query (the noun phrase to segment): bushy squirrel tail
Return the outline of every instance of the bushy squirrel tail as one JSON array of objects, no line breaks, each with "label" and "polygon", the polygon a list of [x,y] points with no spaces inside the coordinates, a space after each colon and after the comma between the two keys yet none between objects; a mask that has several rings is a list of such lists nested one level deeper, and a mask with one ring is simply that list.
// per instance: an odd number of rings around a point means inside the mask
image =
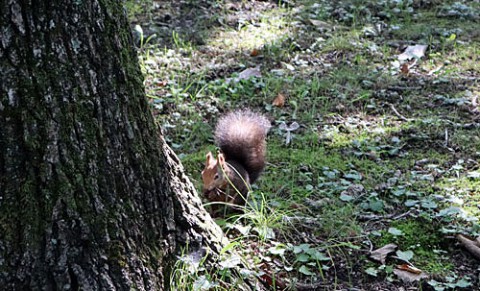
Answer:
[{"label": "bushy squirrel tail", "polygon": [[264,115],[254,112],[249,109],[244,109],[231,112],[220,118],[215,129],[215,142],[225,156],[227,161],[233,161],[241,165],[246,171],[249,177],[250,183],[254,183],[258,178],[265,167],[266,151],[266,136],[271,126],[270,122]]}]

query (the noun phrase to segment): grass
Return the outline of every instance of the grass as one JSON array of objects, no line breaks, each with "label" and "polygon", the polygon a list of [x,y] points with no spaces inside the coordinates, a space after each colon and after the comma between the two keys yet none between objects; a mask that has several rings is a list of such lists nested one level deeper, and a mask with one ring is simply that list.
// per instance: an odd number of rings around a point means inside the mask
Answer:
[{"label": "grass", "polygon": [[[218,220],[231,240],[246,247],[237,250],[255,271],[282,281],[321,280],[338,289],[352,287],[368,289],[375,284],[383,284],[383,289],[396,290],[403,284],[393,270],[403,262],[389,255],[386,266],[369,260],[369,251],[395,242],[402,251],[414,251],[411,263],[431,276],[422,282],[434,289],[466,287],[475,289],[480,287],[474,276],[476,264],[464,250],[459,250],[453,237],[458,232],[475,237],[480,234],[478,203],[480,199],[478,101],[480,86],[478,19],[480,4],[470,1],[367,1],[353,0],[331,1],[298,1],[292,6],[266,1],[247,1],[239,2],[202,0],[194,3],[180,1],[160,8],[148,8],[146,17],[137,16],[139,23],[145,23],[156,15],[171,15],[167,29],[157,29],[140,50],[147,93],[164,136],[180,157],[197,189],[202,189],[200,176],[206,153],[215,149],[212,132],[218,118],[223,112],[236,108],[248,107],[266,113],[273,126],[268,138],[268,163],[264,174],[256,184],[248,207],[243,215]],[[402,72],[396,61],[408,45],[425,44],[429,46],[423,57],[406,62],[409,70]],[[287,146],[285,132],[278,128],[282,122],[300,124]],[[238,81],[234,79],[245,69],[259,67],[260,76]],[[223,282],[216,287],[229,289],[223,274],[208,274],[210,282]],[[286,97],[284,106],[276,107],[271,103],[280,93]],[[388,230],[392,227],[401,231],[402,235],[392,235]],[[186,281],[177,286],[193,286],[194,282]],[[141,1],[131,11],[140,13]],[[459,16],[446,15],[460,11]],[[176,280],[184,280],[184,272]]]},{"label": "grass", "polygon": [[[410,219],[391,222],[390,227],[400,230],[401,234],[399,235],[393,235],[386,230],[382,232],[382,236],[378,240],[378,245],[384,245],[393,242],[397,244],[401,250],[412,250],[415,254],[413,261],[418,267],[424,269],[429,272],[437,270],[429,270],[426,266],[433,266],[440,261],[447,263],[446,258],[440,256],[434,251],[441,249],[441,245],[446,243],[446,242],[441,233],[438,225],[428,220],[419,218],[421,219]],[[449,264],[445,264],[450,266],[451,269],[445,269],[445,271],[452,270],[453,265]]]}]

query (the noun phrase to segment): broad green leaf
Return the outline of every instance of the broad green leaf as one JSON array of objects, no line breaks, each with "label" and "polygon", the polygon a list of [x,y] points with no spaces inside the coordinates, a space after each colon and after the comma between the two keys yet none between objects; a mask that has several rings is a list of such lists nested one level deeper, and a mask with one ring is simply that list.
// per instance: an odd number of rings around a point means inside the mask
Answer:
[{"label": "broad green leaf", "polygon": [[405,194],[406,192],[406,190],[404,189],[397,189],[393,191],[392,190],[392,194],[396,196],[401,196]]},{"label": "broad green leaf", "polygon": [[310,255],[309,255],[305,253],[300,253],[302,254],[297,255],[296,259],[298,260],[296,261],[303,262],[308,262],[310,259]]},{"label": "broad green leaf", "polygon": [[403,232],[401,230],[394,227],[390,227],[388,230],[388,233],[393,234],[391,235],[398,236],[403,235]]},{"label": "broad green leaf", "polygon": [[311,257],[313,260],[324,261],[330,261],[330,258],[320,251],[315,249],[310,249],[308,252],[308,253]]},{"label": "broad green leaf", "polygon": [[345,179],[354,180],[358,181],[362,179],[362,177],[357,171],[353,171],[354,170],[350,171],[351,172],[345,174],[344,177]]},{"label": "broad green leaf", "polygon": [[310,271],[310,270],[307,266],[303,265],[299,268],[299,270],[298,271],[303,274],[309,276],[315,275],[314,274],[314,273]]},{"label": "broad green leaf", "polygon": [[310,248],[310,245],[308,244],[300,244],[302,245],[293,246],[293,253],[296,254],[303,252],[307,252]]},{"label": "broad green leaf", "polygon": [[399,250],[395,252],[399,259],[400,259],[407,262],[411,260],[412,259],[414,255],[413,251],[410,250],[406,251],[401,251]]},{"label": "broad green leaf", "polygon": [[458,281],[457,280],[456,287],[464,288],[469,287],[473,284],[464,278],[463,278]]},{"label": "broad green leaf", "polygon": [[430,209],[434,209],[438,207],[437,203],[430,199],[423,199],[421,203],[421,206],[424,208]]},{"label": "broad green leaf", "polygon": [[414,200],[408,199],[410,200],[406,200],[404,204],[406,205],[404,206],[411,207],[412,207],[418,204],[419,202],[418,200]]},{"label": "broad green leaf", "polygon": [[455,215],[461,212],[461,209],[459,207],[451,206],[450,207],[440,210],[436,216],[438,217],[451,216]]},{"label": "broad green leaf", "polygon": [[339,199],[345,202],[348,202],[354,199],[354,197],[350,195],[343,193],[342,193],[339,198],[341,198]]},{"label": "broad green leaf", "polygon": [[323,173],[327,178],[332,179],[336,178],[336,172],[334,171],[324,171]]},{"label": "broad green leaf", "polygon": [[383,201],[379,200],[372,200],[371,202],[370,200],[369,207],[370,209],[375,212],[379,212],[383,210],[384,208],[384,206]]},{"label": "broad green leaf", "polygon": [[377,277],[378,271],[378,270],[372,267],[368,268],[365,270],[365,274],[366,272],[367,274],[372,276]]}]

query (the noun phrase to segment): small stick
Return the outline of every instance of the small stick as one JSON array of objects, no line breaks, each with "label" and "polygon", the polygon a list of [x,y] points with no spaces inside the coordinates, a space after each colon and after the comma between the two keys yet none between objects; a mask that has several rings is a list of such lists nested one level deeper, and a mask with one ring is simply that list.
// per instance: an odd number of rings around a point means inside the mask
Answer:
[{"label": "small stick", "polygon": [[449,143],[449,139],[448,128],[445,128],[445,146],[448,146]]},{"label": "small stick", "polygon": [[410,119],[408,119],[399,113],[394,106],[394,105],[389,103],[389,105],[391,109],[395,114],[396,115],[402,120],[406,121],[410,121]]}]

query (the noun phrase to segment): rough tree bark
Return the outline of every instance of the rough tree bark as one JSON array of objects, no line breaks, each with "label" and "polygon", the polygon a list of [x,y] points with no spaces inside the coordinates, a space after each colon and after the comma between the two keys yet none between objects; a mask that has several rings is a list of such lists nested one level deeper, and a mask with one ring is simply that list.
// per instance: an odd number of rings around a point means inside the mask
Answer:
[{"label": "rough tree bark", "polygon": [[200,201],[173,153],[163,140],[149,110],[143,90],[143,82],[121,1],[106,0],[26,1],[5,0],[0,3],[0,260],[0,290],[168,290],[168,277],[177,251],[188,242],[189,248],[209,247],[214,253],[219,251],[222,234],[202,208]]}]

